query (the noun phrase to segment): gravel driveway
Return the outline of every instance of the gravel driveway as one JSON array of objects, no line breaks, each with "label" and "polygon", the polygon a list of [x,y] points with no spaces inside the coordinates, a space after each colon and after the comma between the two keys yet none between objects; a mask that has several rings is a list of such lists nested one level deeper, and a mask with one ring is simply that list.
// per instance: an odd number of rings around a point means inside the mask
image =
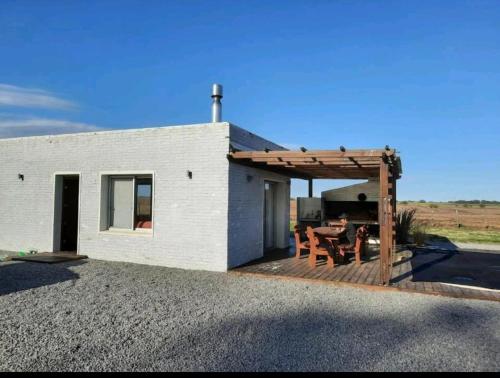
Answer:
[{"label": "gravel driveway", "polygon": [[500,303],[437,297],[417,294],[371,291],[326,285],[238,276],[231,274],[190,271],[130,264],[86,260],[77,262],[52,265],[12,262],[0,264],[0,370],[251,370],[327,370],[331,371],[346,370],[500,370]]}]

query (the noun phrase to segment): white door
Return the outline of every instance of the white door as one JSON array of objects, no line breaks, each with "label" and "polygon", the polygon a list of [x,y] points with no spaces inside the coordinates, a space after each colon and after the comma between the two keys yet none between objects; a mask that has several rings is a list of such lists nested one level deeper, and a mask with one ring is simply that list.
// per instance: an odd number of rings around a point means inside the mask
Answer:
[{"label": "white door", "polygon": [[275,184],[271,182],[266,181],[264,185],[265,186],[264,215],[264,243],[265,249],[270,249],[275,247],[275,216],[276,218],[275,209],[276,205],[275,204],[276,201]]},{"label": "white door", "polygon": [[113,178],[111,182],[111,197],[110,226],[116,228],[131,229],[133,228],[134,214],[134,185],[133,178]]}]

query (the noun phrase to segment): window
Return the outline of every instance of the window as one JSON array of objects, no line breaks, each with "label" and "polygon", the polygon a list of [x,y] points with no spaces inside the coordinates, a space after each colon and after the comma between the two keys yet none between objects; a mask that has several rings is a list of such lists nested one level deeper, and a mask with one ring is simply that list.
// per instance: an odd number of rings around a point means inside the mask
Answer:
[{"label": "window", "polygon": [[110,176],[109,185],[109,228],[128,229],[152,229],[152,175],[146,176]]},{"label": "window", "polygon": [[152,178],[148,178],[138,178],[135,185],[136,191],[136,200],[135,223],[135,228],[151,228],[152,214]]}]

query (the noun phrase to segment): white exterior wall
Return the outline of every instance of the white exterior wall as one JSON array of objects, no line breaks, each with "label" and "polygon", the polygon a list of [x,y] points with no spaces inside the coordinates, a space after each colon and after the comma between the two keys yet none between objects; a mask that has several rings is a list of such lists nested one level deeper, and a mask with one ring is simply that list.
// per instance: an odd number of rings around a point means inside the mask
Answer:
[{"label": "white exterior wall", "polygon": [[[289,225],[290,181],[288,177],[263,170],[232,163],[229,165],[229,187],[228,258],[228,268],[234,267],[245,263],[263,256],[264,248],[264,180],[278,182],[278,195],[276,213],[278,219],[276,241],[277,247],[286,249],[289,245]],[[263,150],[267,148],[275,150],[284,150],[284,148],[231,124],[230,135],[231,143],[241,149],[250,150]],[[251,182],[247,180],[247,175],[252,176]]]},{"label": "white exterior wall", "polygon": [[322,192],[321,196],[327,201],[358,201],[358,195],[363,192],[367,197],[367,201],[373,202],[377,202],[379,198],[379,189],[380,185],[378,180],[370,180],[367,182],[361,183]]},{"label": "white exterior wall", "polygon": [[[97,259],[122,261],[192,269],[223,271],[227,270],[228,220],[228,179],[229,163],[227,157],[229,142],[229,124],[225,123],[205,124],[146,129],[7,139],[0,140],[0,249],[13,251],[35,249],[42,251],[53,251],[55,174],[80,173],[80,208],[78,253]],[[153,200],[153,234],[127,233],[120,234],[99,230],[101,191],[101,174],[152,173],[154,189]],[[193,179],[187,178],[187,170],[193,171]],[[24,174],[24,181],[18,180],[18,173]]]},{"label": "white exterior wall", "polygon": [[[192,269],[223,271],[262,256],[264,239],[264,180],[278,182],[277,215],[278,219],[276,245],[285,249],[289,244],[289,215],[290,179],[282,175],[229,162],[227,158],[230,142],[249,150],[279,149],[283,148],[236,126],[225,123],[206,124],[51,136],[0,139],[0,244],[0,250],[14,251],[35,249],[41,252],[57,249],[57,241],[56,175],[78,174],[80,178],[78,253],[97,259],[138,263]],[[153,233],[103,231],[101,214],[108,209],[103,203],[102,182],[107,175],[120,175],[151,174],[153,178]],[[193,171],[193,179],[187,177],[187,170]],[[18,179],[18,173],[24,174],[24,182]],[[247,181],[247,175],[252,175],[252,181]]]}]

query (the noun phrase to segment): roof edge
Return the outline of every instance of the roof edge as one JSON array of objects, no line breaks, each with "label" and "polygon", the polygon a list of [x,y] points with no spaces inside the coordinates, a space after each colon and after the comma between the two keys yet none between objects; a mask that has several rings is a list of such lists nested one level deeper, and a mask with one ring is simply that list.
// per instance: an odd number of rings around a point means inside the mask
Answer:
[{"label": "roof edge", "polygon": [[81,132],[76,133],[54,134],[38,135],[18,137],[14,137],[0,138],[0,142],[18,140],[39,139],[56,138],[72,136],[104,135],[111,134],[129,133],[138,132],[144,132],[163,129],[172,129],[198,127],[207,127],[223,125],[232,125],[228,122],[223,122],[211,123],[206,123],[191,124],[177,125],[170,125],[151,127],[144,127],[125,129],[105,129],[93,131]]}]

